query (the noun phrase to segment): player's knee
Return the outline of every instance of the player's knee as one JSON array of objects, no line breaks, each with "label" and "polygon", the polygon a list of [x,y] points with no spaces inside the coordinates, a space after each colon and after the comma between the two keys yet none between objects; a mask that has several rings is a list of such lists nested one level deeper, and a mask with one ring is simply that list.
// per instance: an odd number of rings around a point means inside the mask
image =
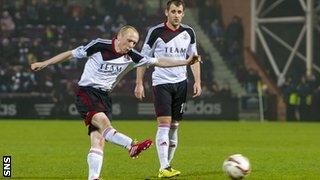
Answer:
[{"label": "player's knee", "polygon": [[158,124],[166,124],[170,126],[172,120],[170,116],[161,116],[163,117],[159,117],[157,118]]},{"label": "player's knee", "polygon": [[179,122],[177,121],[172,121],[170,128],[173,129],[177,129],[179,126]]},{"label": "player's knee", "polygon": [[177,140],[170,140],[169,143],[169,147],[176,147],[178,142]]},{"label": "player's knee", "polygon": [[91,124],[97,127],[101,130],[103,130],[109,127],[111,127],[111,125],[110,121],[106,115],[103,113],[102,112],[95,114],[93,117],[91,123],[93,123]]}]

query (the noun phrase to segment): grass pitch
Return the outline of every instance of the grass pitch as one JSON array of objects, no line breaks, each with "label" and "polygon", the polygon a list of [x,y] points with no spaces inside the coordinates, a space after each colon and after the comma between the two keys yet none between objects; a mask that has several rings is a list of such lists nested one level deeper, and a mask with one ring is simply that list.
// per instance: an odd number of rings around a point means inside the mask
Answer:
[{"label": "grass pitch", "polygon": [[[181,176],[174,179],[228,179],[221,170],[222,163],[229,154],[241,153],[249,158],[252,166],[252,172],[246,179],[320,179],[320,131],[320,123],[296,123],[220,122],[198,121],[182,121],[179,131],[179,145],[172,166],[182,172]],[[90,146],[87,131],[82,121],[67,121],[45,120],[41,121],[25,120],[0,120],[0,155],[12,155],[12,179],[87,179],[87,171],[86,157]],[[155,145],[145,152],[137,159],[130,159],[126,150],[118,146],[107,144],[105,149],[104,160],[101,177],[106,180],[135,179],[157,179],[156,175],[159,167]],[[140,140],[149,137],[154,139],[156,131],[156,122],[152,120],[148,121],[118,121],[114,120],[113,125],[118,131]]]}]

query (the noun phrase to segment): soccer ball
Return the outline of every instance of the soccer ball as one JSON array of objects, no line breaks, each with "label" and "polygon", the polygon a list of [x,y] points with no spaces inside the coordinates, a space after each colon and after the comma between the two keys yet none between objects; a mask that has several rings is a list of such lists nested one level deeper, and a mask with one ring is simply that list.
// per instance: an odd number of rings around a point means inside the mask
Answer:
[{"label": "soccer ball", "polygon": [[247,175],[250,173],[250,164],[248,158],[240,154],[236,154],[229,156],[223,163],[223,171],[232,179],[242,179]]}]

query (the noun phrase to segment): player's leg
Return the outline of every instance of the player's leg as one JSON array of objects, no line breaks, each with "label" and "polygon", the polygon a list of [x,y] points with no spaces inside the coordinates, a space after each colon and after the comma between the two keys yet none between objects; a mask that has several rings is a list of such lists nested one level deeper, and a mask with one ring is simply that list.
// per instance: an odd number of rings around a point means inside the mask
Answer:
[{"label": "player's leg", "polygon": [[170,127],[169,134],[169,143],[168,156],[168,160],[169,164],[170,164],[173,158],[178,145],[178,132],[179,122],[175,120],[173,120]]},{"label": "player's leg", "polygon": [[112,106],[111,99],[107,93],[103,91],[90,87],[79,87],[76,103],[77,109],[80,114],[85,121],[85,124],[93,127],[96,127],[98,131],[106,141],[116,144],[128,149],[130,157],[135,157],[141,152],[146,149],[150,147],[152,143],[152,141],[148,139],[140,143],[134,144],[131,138],[123,134],[116,131],[111,125],[109,118],[111,118]]},{"label": "player's leg", "polygon": [[183,81],[175,84],[175,93],[173,94],[172,101],[172,117],[173,119],[170,127],[169,136],[169,144],[168,159],[169,163],[171,162],[174,157],[175,152],[178,146],[178,133],[179,123],[182,119],[184,109],[185,101],[186,103],[187,89],[187,80]]},{"label": "player's leg", "polygon": [[171,120],[171,116],[161,116],[157,118],[158,122],[158,128],[156,138],[156,143],[158,155],[160,163],[160,167],[158,175],[159,178],[168,178],[176,176],[182,173],[179,173],[181,172],[174,169],[172,169],[168,160],[169,140],[169,135]]},{"label": "player's leg", "polygon": [[103,152],[105,141],[104,139],[98,130],[99,129],[95,127],[89,122],[91,122],[92,116],[97,112],[93,110],[95,110],[99,111],[100,110],[104,110],[105,108],[100,109],[96,107],[103,107],[101,106],[96,106],[101,103],[98,96],[99,92],[96,90],[92,88],[86,87],[79,87],[76,98],[76,106],[78,111],[88,127],[88,134],[90,137],[91,147],[87,156],[88,170],[89,170],[88,179],[92,180],[93,179],[98,179],[100,174],[103,162]]},{"label": "player's leg", "polygon": [[162,84],[164,85],[160,85],[153,87],[154,99],[158,125],[158,128],[156,136],[156,144],[158,156],[160,164],[160,168],[159,170],[158,177],[163,178],[167,178],[172,177],[178,175],[176,170],[172,169],[168,161],[169,138],[169,132],[172,119],[171,116],[171,105],[172,93],[175,87],[171,84]]},{"label": "player's leg", "polygon": [[169,133],[171,120],[171,116],[159,116],[161,117],[157,117],[158,125],[158,127],[156,137],[156,146],[159,160],[160,164],[160,170],[162,170],[170,166],[168,161],[168,157],[169,139]]},{"label": "player's leg", "polygon": [[158,124],[156,136],[156,146],[159,160],[160,164],[160,170],[162,170],[168,167],[169,165],[168,159],[169,137],[169,133],[171,121],[171,93],[173,89],[172,85],[170,84],[162,84],[153,87],[154,104],[157,118],[157,124]]},{"label": "player's leg", "polygon": [[89,127],[89,131],[91,131],[90,133],[91,147],[88,154],[87,159],[87,160],[89,171],[88,179],[90,180],[99,179],[100,174],[103,162],[103,151],[105,142],[104,139],[98,131],[93,129],[93,127]]},{"label": "player's leg", "polygon": [[133,142],[132,139],[122,134],[117,132],[112,126],[108,116],[111,117],[112,107],[111,99],[107,93],[103,91],[90,87],[79,87],[79,90],[77,94],[77,98],[76,105],[79,112],[85,121],[85,125],[89,126],[89,130],[93,127],[98,128],[96,129],[106,141],[117,144],[126,148],[130,149]]},{"label": "player's leg", "polygon": [[129,156],[132,157],[136,157],[143,151],[147,149],[152,145],[152,141],[149,139],[139,143],[134,143],[134,142],[131,138],[126,135],[119,132],[111,126],[111,123],[109,119],[105,114],[106,113],[99,112],[101,113],[97,113],[92,117],[91,124],[96,127],[97,127],[99,131],[104,138],[107,142],[110,142],[123,147],[129,150]]},{"label": "player's leg", "polygon": [[102,112],[99,112],[94,115],[93,116],[91,122],[92,125],[98,128],[98,130],[103,137],[107,142],[110,142],[123,147],[129,150],[133,144],[133,140],[129,137],[119,132],[111,126],[111,123],[106,114]]}]

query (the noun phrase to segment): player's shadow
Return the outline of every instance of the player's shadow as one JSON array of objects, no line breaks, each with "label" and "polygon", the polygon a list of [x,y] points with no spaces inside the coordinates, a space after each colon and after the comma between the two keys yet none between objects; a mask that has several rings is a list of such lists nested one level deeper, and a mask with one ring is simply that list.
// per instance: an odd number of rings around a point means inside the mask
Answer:
[{"label": "player's shadow", "polygon": [[[207,172],[185,173],[181,175],[175,177],[169,178],[172,179],[186,180],[195,179],[202,179],[201,177],[205,177],[212,176],[216,174],[221,174],[221,171],[207,171]],[[145,180],[149,180],[160,179],[156,176],[149,176],[151,177],[146,177]],[[206,178],[202,178],[204,179]]]}]

